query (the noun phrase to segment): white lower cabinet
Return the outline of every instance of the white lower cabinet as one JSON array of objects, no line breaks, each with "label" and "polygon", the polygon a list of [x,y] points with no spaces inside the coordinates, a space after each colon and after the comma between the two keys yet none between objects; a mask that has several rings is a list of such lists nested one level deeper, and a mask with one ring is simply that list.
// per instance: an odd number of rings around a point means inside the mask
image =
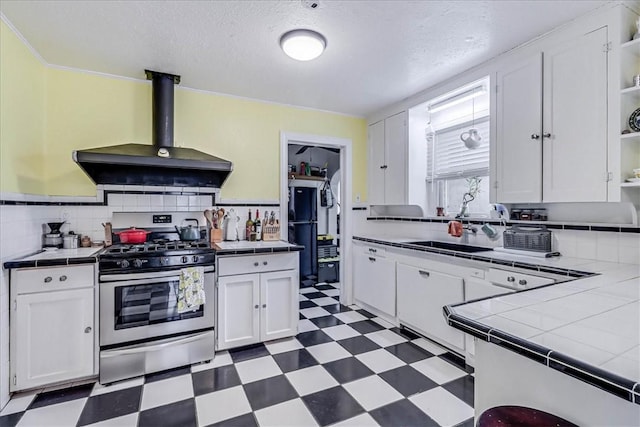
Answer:
[{"label": "white lower cabinet", "polygon": [[249,274],[234,276],[222,277],[218,278],[218,288],[217,297],[218,301],[217,344],[218,349],[223,349],[257,343],[260,339],[260,318],[258,314],[260,298],[259,274]]},{"label": "white lower cabinet", "polygon": [[464,282],[462,278],[424,268],[398,263],[397,268],[397,278],[398,318],[400,323],[426,336],[460,351],[464,348],[464,333],[449,326],[444,318],[442,309],[445,305],[462,302],[464,298]]},{"label": "white lower cabinet", "polygon": [[84,377],[94,374],[94,312],[93,265],[73,267],[60,267],[41,269],[19,270],[12,274],[11,341],[11,372],[10,391],[16,391]]},{"label": "white lower cabinet", "polygon": [[360,247],[354,247],[354,270],[353,274],[354,284],[354,296],[356,301],[360,301],[392,317],[396,316],[396,262],[379,255],[374,255],[375,252],[365,251]]},{"label": "white lower cabinet", "polygon": [[[218,311],[217,326],[217,349],[220,350],[252,344],[296,335],[298,326],[298,298],[299,276],[298,269],[290,270],[245,274],[226,275],[223,269],[217,283],[217,301]],[[265,265],[260,261],[260,266],[268,266],[268,261]],[[255,257],[246,257],[250,260]]]},{"label": "white lower cabinet", "polygon": [[260,293],[261,299],[260,322],[260,341],[267,341],[296,335],[299,318],[299,294],[298,290],[299,286],[298,272],[290,270],[283,272],[264,273],[260,275]]}]

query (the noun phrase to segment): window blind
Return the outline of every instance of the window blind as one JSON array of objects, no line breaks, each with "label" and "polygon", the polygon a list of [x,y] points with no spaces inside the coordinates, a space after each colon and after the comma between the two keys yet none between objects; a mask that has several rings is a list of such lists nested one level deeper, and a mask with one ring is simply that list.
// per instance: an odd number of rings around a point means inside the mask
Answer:
[{"label": "window blind", "polygon": [[460,135],[471,128],[471,122],[466,123],[437,131],[432,139],[428,141],[427,177],[428,181],[465,177],[489,175],[489,118],[486,117],[475,121],[475,126],[482,138],[481,145],[475,149],[468,149],[460,139]]}]

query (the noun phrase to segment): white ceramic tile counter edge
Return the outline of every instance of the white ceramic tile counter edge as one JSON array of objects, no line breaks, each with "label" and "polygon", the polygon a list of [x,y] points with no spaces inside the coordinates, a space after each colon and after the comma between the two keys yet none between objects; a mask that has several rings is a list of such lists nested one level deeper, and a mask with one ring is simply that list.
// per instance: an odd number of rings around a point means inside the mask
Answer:
[{"label": "white ceramic tile counter edge", "polygon": [[[612,393],[619,395],[621,386],[627,393],[628,399],[640,404],[640,265],[604,262],[574,258],[535,258],[487,251],[472,254],[480,257],[562,269],[578,268],[594,275],[548,286],[473,302],[457,304],[446,308],[450,325],[469,332],[468,327],[479,326],[476,336],[489,342],[498,343],[502,339],[494,337],[499,334],[513,338],[512,344],[525,343],[548,351],[536,356],[542,356],[547,367],[554,363],[580,370],[586,370],[588,375],[614,387]],[[408,242],[416,238],[396,237],[366,237],[364,238],[392,244]],[[571,359],[578,362],[571,367]],[[593,384],[602,388],[602,384]]]},{"label": "white ceramic tile counter edge", "polygon": [[16,261],[27,261],[38,260],[81,258],[96,256],[103,248],[102,246],[98,247],[81,248],[73,249],[68,249],[46,250],[33,255],[22,258]]},{"label": "white ceramic tile counter edge", "polygon": [[221,250],[247,250],[258,249],[281,248],[285,248],[296,247],[296,245],[283,241],[255,241],[255,242],[243,240],[244,241],[227,241],[216,243],[214,244]]}]

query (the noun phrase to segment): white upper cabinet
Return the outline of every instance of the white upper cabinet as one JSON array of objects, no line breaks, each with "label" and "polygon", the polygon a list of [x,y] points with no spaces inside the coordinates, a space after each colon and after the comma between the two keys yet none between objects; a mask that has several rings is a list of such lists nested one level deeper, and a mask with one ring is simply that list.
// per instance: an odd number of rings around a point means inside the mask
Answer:
[{"label": "white upper cabinet", "polygon": [[497,200],[501,202],[523,202],[540,201],[542,197],[542,139],[541,135],[542,113],[542,53],[497,73],[498,94],[497,123],[497,175],[498,179]]},{"label": "white upper cabinet", "polygon": [[369,133],[368,137],[369,147],[369,178],[368,199],[370,204],[384,204],[385,194],[384,196],[385,170],[383,167],[385,164],[385,139],[384,135],[385,125],[384,119],[369,126]]},{"label": "white upper cabinet", "polygon": [[551,135],[543,140],[543,202],[584,201],[607,201],[607,73],[607,28],[603,27],[570,42],[545,52],[544,61],[544,107],[543,126],[544,132]]},{"label": "white upper cabinet", "polygon": [[564,202],[607,201],[607,83],[607,27],[603,27],[534,55],[528,59],[498,72],[496,173],[497,179],[497,201],[506,203],[529,202]]},{"label": "white upper cabinet", "polygon": [[407,152],[406,112],[402,112],[375,123],[369,126],[369,180],[368,198],[370,204],[406,204]]}]

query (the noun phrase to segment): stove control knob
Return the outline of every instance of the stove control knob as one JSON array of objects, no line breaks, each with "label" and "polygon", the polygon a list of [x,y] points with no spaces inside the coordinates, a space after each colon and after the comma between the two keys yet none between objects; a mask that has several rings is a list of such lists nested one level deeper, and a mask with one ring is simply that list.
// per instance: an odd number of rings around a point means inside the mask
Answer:
[{"label": "stove control knob", "polygon": [[170,262],[168,257],[162,257],[164,258],[160,258],[160,264],[163,265],[169,265]]},{"label": "stove control knob", "polygon": [[134,267],[138,268],[142,267],[143,263],[142,260],[138,259],[134,259],[133,262]]},{"label": "stove control knob", "polygon": [[197,255],[194,255],[192,259],[194,263],[198,262],[199,258]]},{"label": "stove control knob", "polygon": [[121,264],[121,268],[128,268],[129,266],[129,261],[127,260],[122,260],[120,266]]},{"label": "stove control knob", "polygon": [[181,259],[182,263],[186,263],[188,262],[188,258],[187,256],[183,256]]}]

